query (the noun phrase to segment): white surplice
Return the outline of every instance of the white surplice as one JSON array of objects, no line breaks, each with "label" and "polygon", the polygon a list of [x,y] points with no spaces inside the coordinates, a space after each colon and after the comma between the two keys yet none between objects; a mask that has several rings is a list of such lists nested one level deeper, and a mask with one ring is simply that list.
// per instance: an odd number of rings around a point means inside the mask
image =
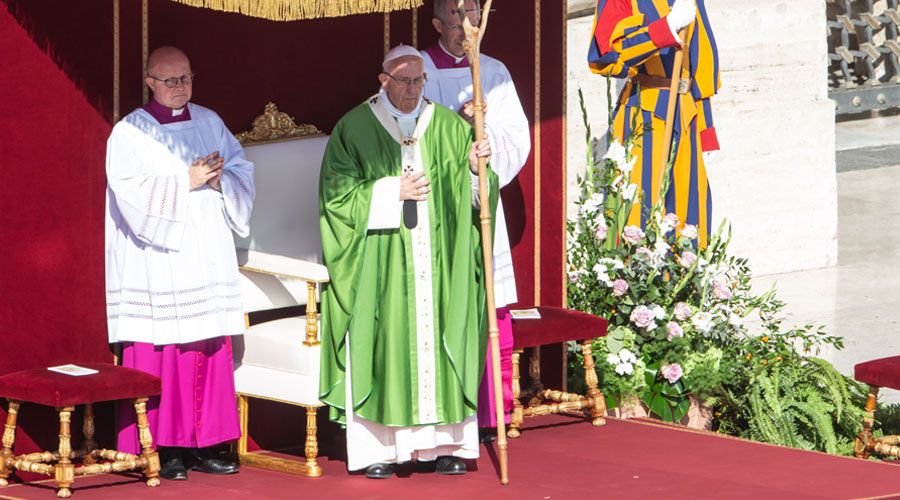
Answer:
[{"label": "white surplice", "polygon": [[[454,424],[408,426],[389,426],[370,421],[346,411],[348,470],[360,470],[376,463],[401,463],[413,460],[434,461],[438,456],[449,455],[469,459],[479,458],[477,416],[473,414],[462,422]],[[419,394],[420,420],[434,422],[436,410],[434,395],[427,387],[435,387],[434,370],[426,368],[435,361],[433,349],[434,329],[431,272],[415,272],[416,269],[431,269],[430,228],[428,203],[417,203],[418,225],[410,231],[413,260],[411,264],[416,277],[415,298],[417,304],[424,304],[419,310],[416,323]],[[431,119],[433,105],[420,102],[413,112],[403,113],[391,104],[383,89],[377,99],[369,101],[373,112],[387,132],[400,144],[404,165],[409,165],[413,173],[423,171],[420,140],[404,141],[405,137],[419,139],[424,134]],[[402,203],[399,199],[400,177],[385,177],[375,182],[369,210],[368,230],[399,229]],[[352,340],[352,332],[348,332],[346,352],[346,401],[352,401],[352,382],[349,344]]]},{"label": "white surplice", "polygon": [[[107,144],[106,263],[106,287],[109,342],[135,341],[159,345],[188,343],[221,336],[241,334],[245,328],[238,277],[239,273],[232,232],[247,236],[254,195],[253,164],[244,158],[243,149],[216,113],[201,106],[188,103],[191,120],[162,125],[143,109],[136,110],[115,125]],[[220,193],[207,185],[190,192],[188,169],[192,162],[217,150],[225,160]]]},{"label": "white surplice", "polygon": [[[485,127],[492,149],[489,166],[498,174],[500,188],[510,183],[521,170],[529,155],[531,146],[529,125],[509,72],[503,63],[496,59],[482,54],[480,58],[483,93],[487,108]],[[463,105],[473,99],[473,88],[470,68],[437,69],[428,53],[421,50],[428,79],[424,91],[425,97],[458,112]],[[494,246],[493,253],[494,269],[495,301],[498,308],[518,301],[509,238],[502,201],[500,199],[496,213]]]}]

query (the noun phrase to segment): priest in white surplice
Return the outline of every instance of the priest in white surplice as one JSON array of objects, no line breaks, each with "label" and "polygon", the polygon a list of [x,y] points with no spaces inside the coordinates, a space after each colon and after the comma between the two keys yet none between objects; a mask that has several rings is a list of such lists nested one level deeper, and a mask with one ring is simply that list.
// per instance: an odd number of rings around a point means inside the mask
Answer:
[{"label": "priest in white surplice", "polygon": [[[238,464],[216,456],[208,447],[240,437],[235,395],[230,336],[243,333],[245,327],[232,232],[246,237],[255,192],[252,164],[244,158],[243,150],[216,112],[190,102],[194,80],[188,58],[175,47],[160,47],[148,59],[146,82],[153,93],[153,99],[115,124],[107,145],[106,286],[109,342],[123,342],[122,365],[160,376],[163,392],[147,404],[151,431],[162,458],[162,478],[184,480],[189,469],[215,474],[237,473]],[[133,412],[120,411],[119,450],[140,453]]]},{"label": "priest in white surplice", "polygon": [[[481,53],[480,64],[486,114],[485,127],[492,149],[489,165],[498,175],[501,188],[510,183],[524,166],[530,151],[530,128],[509,72],[502,62]],[[454,0],[435,0],[433,24],[440,40],[422,52],[428,79],[424,96],[457,112],[471,123],[474,115],[472,106],[473,92],[471,71],[464,50],[465,36],[457,9],[458,2]],[[505,411],[507,424],[512,409],[511,364],[513,341],[512,324],[507,305],[517,302],[516,287],[506,221],[501,199],[497,206],[493,257],[495,293],[501,351],[501,369],[503,382]],[[492,427],[496,426],[492,380],[492,364],[488,358],[479,393],[478,418],[480,427]],[[480,21],[479,3],[474,0],[465,0],[465,9],[470,20],[476,27]],[[487,437],[494,436],[488,431]]]},{"label": "priest in white surplice", "polygon": [[499,185],[495,172],[487,171],[490,200],[478,200],[477,157],[491,157],[488,141],[473,142],[472,129],[455,112],[422,98],[425,76],[421,54],[410,46],[400,46],[387,53],[380,78],[381,91],[346,114],[334,128],[325,152],[320,179],[320,222],[324,257],[331,279],[322,292],[322,349],[320,398],[332,407],[331,417],[347,425],[348,469],[366,469],[367,478],[387,478],[394,474],[393,464],[416,460],[434,463],[438,474],[465,474],[465,460],[479,455],[476,409],[479,383],[485,359],[486,334],[485,297],[477,208],[482,201],[495,208]]}]

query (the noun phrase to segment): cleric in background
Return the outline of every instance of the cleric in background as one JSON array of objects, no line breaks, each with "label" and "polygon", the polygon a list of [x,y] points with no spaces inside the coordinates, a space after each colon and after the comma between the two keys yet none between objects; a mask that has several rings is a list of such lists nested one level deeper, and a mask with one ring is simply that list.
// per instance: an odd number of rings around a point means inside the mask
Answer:
[{"label": "cleric in background", "polygon": [[[232,232],[246,237],[255,193],[252,164],[244,158],[243,149],[215,112],[190,102],[194,80],[188,58],[176,47],[159,47],[149,57],[145,80],[154,95],[150,101],[115,124],[107,145],[106,285],[109,342],[123,342],[122,364],[161,377],[162,396],[150,399],[148,415],[154,441],[160,448],[163,479],[186,479],[188,468],[218,475],[238,472],[238,464],[217,457],[208,447],[239,438],[240,434],[235,395],[230,336],[242,334],[245,328]],[[133,412],[120,411],[119,450],[140,453]]]},{"label": "cleric in background", "polygon": [[[486,112],[485,129],[492,151],[488,166],[498,175],[501,188],[510,183],[524,166],[530,151],[530,128],[509,72],[504,64],[497,59],[480,54],[480,68]],[[465,35],[455,0],[435,0],[433,25],[440,38],[422,53],[428,78],[425,88],[425,97],[456,111],[471,124],[474,119],[472,74],[464,50]],[[508,424],[512,407],[512,353],[513,343],[512,322],[507,305],[517,301],[515,278],[506,221],[501,199],[496,210],[493,256],[495,297],[501,353],[501,366],[506,423]],[[492,364],[489,358],[479,392],[478,418],[480,427],[496,427],[494,407]],[[475,0],[465,0],[466,13],[474,27],[480,23],[480,6]]]}]

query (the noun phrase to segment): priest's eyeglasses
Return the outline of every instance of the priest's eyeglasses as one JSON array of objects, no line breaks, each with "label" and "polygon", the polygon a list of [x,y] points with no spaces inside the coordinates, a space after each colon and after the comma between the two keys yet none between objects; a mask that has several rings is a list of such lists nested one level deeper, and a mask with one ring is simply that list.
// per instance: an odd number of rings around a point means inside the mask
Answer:
[{"label": "priest's eyeglasses", "polygon": [[180,83],[185,86],[191,85],[194,78],[194,73],[189,73],[191,74],[186,74],[179,77],[173,77],[165,79],[161,79],[148,74],[148,77],[154,80],[159,81],[164,83],[166,87],[170,88],[174,88]]},{"label": "priest's eyeglasses", "polygon": [[422,87],[427,81],[427,75],[420,76],[414,79],[404,78],[398,78],[386,72],[382,73],[387,76],[396,82],[403,87],[408,87],[412,86],[416,88]]},{"label": "priest's eyeglasses", "polygon": [[[483,10],[479,7],[472,9],[466,9],[462,11],[469,19],[472,24],[476,27],[480,24]],[[451,30],[460,31],[464,30],[463,24],[457,23],[450,24],[439,18],[439,21],[446,27]],[[453,20],[456,20],[460,18],[460,10],[454,7],[450,12]],[[490,9],[490,12],[494,12],[496,9]]]}]

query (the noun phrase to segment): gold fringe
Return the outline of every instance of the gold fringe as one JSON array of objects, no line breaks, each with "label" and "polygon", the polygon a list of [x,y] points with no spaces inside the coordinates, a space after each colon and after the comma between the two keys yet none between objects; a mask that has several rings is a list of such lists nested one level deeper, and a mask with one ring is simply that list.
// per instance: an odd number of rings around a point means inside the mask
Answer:
[{"label": "gold fringe", "polygon": [[290,21],[306,19],[326,18],[378,12],[385,13],[393,11],[417,8],[423,5],[423,0],[171,0],[179,3],[191,6],[207,8],[220,11],[239,13],[244,15],[278,21]]}]

